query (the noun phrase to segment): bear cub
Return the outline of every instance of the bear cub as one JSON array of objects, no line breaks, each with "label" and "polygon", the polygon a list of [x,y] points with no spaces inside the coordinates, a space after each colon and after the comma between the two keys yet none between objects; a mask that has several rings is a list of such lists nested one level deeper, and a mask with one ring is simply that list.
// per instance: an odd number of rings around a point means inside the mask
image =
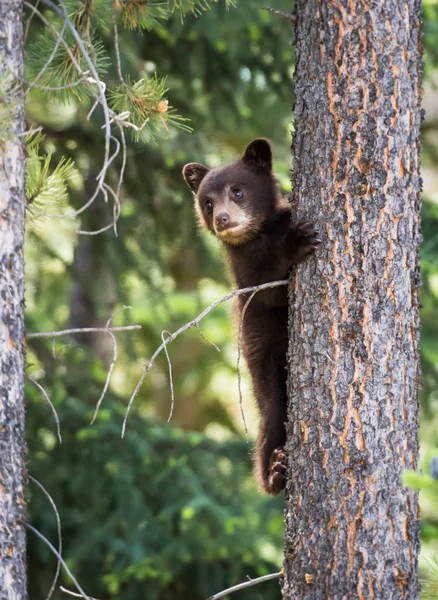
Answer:
[{"label": "bear cub", "polygon": [[[320,242],[312,221],[292,221],[290,205],[279,193],[276,177],[272,171],[272,152],[269,142],[263,139],[256,139],[248,145],[242,158],[223,167],[210,169],[198,163],[185,164],[183,175],[195,198],[195,208],[200,224],[216,236],[224,245],[238,289],[258,285],[277,280],[287,279],[291,266],[312,254]],[[288,296],[287,285],[256,293],[247,307],[242,326],[242,352],[248,366],[261,417],[255,455],[255,470],[260,486],[269,494],[277,494],[285,487],[286,458],[284,447],[286,439],[285,422],[287,417],[286,358],[288,343]],[[251,294],[236,296],[237,311],[239,316]]]}]

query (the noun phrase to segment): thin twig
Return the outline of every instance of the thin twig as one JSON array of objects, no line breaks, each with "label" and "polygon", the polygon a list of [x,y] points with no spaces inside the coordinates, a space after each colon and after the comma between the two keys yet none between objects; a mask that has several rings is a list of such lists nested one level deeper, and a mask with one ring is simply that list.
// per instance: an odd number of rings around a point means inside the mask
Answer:
[{"label": "thin twig", "polygon": [[95,409],[90,425],[94,424],[98,414],[100,407],[108,389],[110,382],[111,377],[117,360],[118,352],[116,339],[113,333],[107,329],[103,330],[111,337],[113,344],[113,359],[109,368],[106,379],[105,384],[100,397],[96,405]]},{"label": "thin twig", "polygon": [[[77,81],[59,86],[50,86],[32,83],[32,87],[35,87],[44,91],[59,91],[68,89],[76,87],[83,84],[88,80],[88,72],[86,72],[82,78]],[[25,80],[23,81],[27,86],[30,83]]]},{"label": "thin twig", "polygon": [[[58,219],[74,219],[91,206],[101,192],[105,201],[108,202],[108,193],[114,197],[113,222],[95,231],[88,231],[79,229],[77,233],[83,235],[97,235],[112,228],[117,237],[117,222],[121,212],[119,196],[123,179],[126,162],[126,142],[123,128],[132,128],[136,131],[140,131],[147,125],[148,119],[139,127],[129,121],[130,113],[128,112],[117,114],[109,107],[105,96],[106,84],[100,80],[97,71],[82,39],[68,16],[63,0],[59,0],[60,8],[51,0],[41,0],[57,14],[64,19],[61,33],[52,25],[36,7],[25,1],[25,5],[32,10],[32,15],[37,14],[44,24],[53,31],[57,37],[51,56],[35,80],[30,84],[43,89],[58,89],[47,86],[39,86],[35,83],[41,76],[56,53],[58,46],[62,44],[80,76],[80,81],[84,81],[97,86],[97,93],[92,92],[95,102],[90,111],[88,117],[89,119],[98,104],[102,106],[105,122],[103,126],[105,130],[105,151],[102,169],[96,177],[97,185],[94,192],[88,200],[78,209],[62,215],[49,215],[42,211],[35,212],[47,218]],[[120,142],[111,133],[111,127],[113,123],[117,125],[121,134],[123,157],[116,193],[105,181],[108,169],[120,152],[121,148]],[[75,58],[62,35],[66,26],[70,29],[85,60],[89,67],[89,71],[84,72]],[[118,74],[123,82],[123,76],[121,70],[120,54],[118,33],[116,21],[114,20],[114,30],[116,49]],[[110,157],[110,144],[111,140],[117,145],[114,152]],[[59,88],[64,89],[79,84],[79,81]],[[92,74],[86,77],[87,73]]]},{"label": "thin twig", "polygon": [[121,437],[124,437],[126,426],[128,416],[134,400],[138,393],[156,358],[166,346],[184,332],[191,328],[196,327],[202,319],[218,306],[236,296],[253,292],[257,292],[272,288],[283,286],[289,284],[289,280],[281,280],[236,290],[218,299],[201,312],[195,319],[187,323],[172,334],[162,343],[145,366],[142,374],[129,400],[123,421]]},{"label": "thin twig", "polygon": [[121,138],[122,146],[122,163],[119,175],[119,180],[117,185],[116,192],[117,197],[119,197],[124,176],[126,166],[127,158],[127,151],[126,138],[124,130],[122,126],[117,122]]},{"label": "thin twig", "polygon": [[88,596],[87,596],[71,572],[63,558],[46,537],[31,525],[28,523],[24,523],[24,525],[27,529],[31,531],[40,538],[58,559],[66,572],[80,593],[82,598],[86,600],[93,600]]},{"label": "thin twig", "polygon": [[280,572],[263,576],[258,578],[252,579],[250,580],[229,588],[210,597],[206,600],[217,600],[229,594],[246,588],[251,587],[270,580],[278,579],[282,576],[283,572],[281,570]]},{"label": "thin twig", "polygon": [[124,80],[121,67],[121,61],[119,43],[119,39],[117,22],[116,7],[116,2],[113,3],[112,18],[113,22],[114,40],[116,54],[117,68],[118,75],[121,83],[124,83]]},{"label": "thin twig", "polygon": [[[60,586],[60,590],[65,593],[71,596],[79,598],[82,597],[81,594],[78,594],[67,589],[62,586]],[[96,598],[90,597],[90,600],[97,600]]]},{"label": "thin twig", "polygon": [[112,321],[116,315],[126,311],[128,310],[132,310],[132,306],[124,305],[124,306],[112,312],[111,316],[110,316],[105,325],[105,329],[108,329]]},{"label": "thin twig", "polygon": [[16,134],[18,138],[19,137],[25,137],[29,135],[33,135],[42,131],[44,127],[40,126],[39,127],[21,132],[21,133]]},{"label": "thin twig", "polygon": [[[28,34],[30,23],[33,18],[33,16],[36,14],[33,11],[26,21],[25,27],[24,40],[26,41]],[[36,5],[36,7],[37,9],[41,0],[37,0]]]},{"label": "thin twig", "polygon": [[117,238],[117,221],[120,215],[121,207],[119,199],[117,195],[112,188],[105,183],[103,183],[103,192],[107,191],[113,196],[114,200],[113,221],[107,225],[97,230],[87,231],[89,230],[77,230],[78,234],[91,236],[98,235],[108,230],[113,229]]},{"label": "thin twig", "polygon": [[42,393],[45,399],[51,408],[56,422],[57,428],[57,432],[59,443],[62,444],[62,440],[60,428],[60,423],[58,415],[56,410],[50,398],[45,390],[41,384],[34,379],[28,375],[25,377],[32,382]]},{"label": "thin twig", "polygon": [[261,11],[262,10],[265,10],[274,14],[281,16],[294,23],[296,22],[296,15],[293,13],[288,13],[285,11],[276,9],[269,7],[262,7]]},{"label": "thin twig", "polygon": [[143,327],[140,325],[132,325],[130,326],[125,326],[106,328],[99,327],[83,328],[76,328],[57,331],[47,332],[40,332],[30,333],[26,335],[27,339],[39,338],[44,337],[59,337],[65,335],[80,333],[93,333],[110,332],[127,331],[138,330]]},{"label": "thin twig", "polygon": [[201,330],[198,323],[195,325],[198,331],[198,332],[203,339],[210,344],[219,352],[221,352],[221,350],[215,343],[208,339],[205,335]]},{"label": "thin twig", "polygon": [[[170,422],[173,415],[175,400],[173,380],[172,371],[172,367],[169,355],[167,348],[167,344],[165,344],[164,349],[167,361],[168,362],[169,378],[171,393],[171,406],[169,416],[166,422]],[[165,342],[164,335],[166,334],[171,337],[171,334],[167,331],[162,331],[161,337],[164,344]]]},{"label": "thin twig", "polygon": [[110,382],[111,376],[115,366],[117,359],[118,355],[118,351],[117,342],[115,337],[113,333],[109,330],[109,326],[111,322],[115,315],[126,310],[133,309],[129,306],[123,306],[123,307],[113,312],[107,321],[105,327],[103,331],[107,333],[111,337],[113,344],[113,359],[111,364],[109,368],[104,388],[100,397],[96,405],[95,411],[92,419],[90,424],[93,425],[97,416],[102,402],[106,394]]},{"label": "thin twig", "polygon": [[[105,333],[111,337],[113,344],[113,359],[109,368],[103,390],[99,399],[96,404],[95,410],[90,424],[94,423],[98,414],[100,407],[108,389],[113,371],[118,357],[118,348],[116,338],[112,332],[137,330],[142,329],[141,325],[137,325],[116,327],[108,327],[114,315],[122,310],[131,309],[126,306],[111,315],[107,322],[106,327],[84,328],[77,328],[58,331],[46,332],[40,332],[27,334],[27,339],[37,338],[52,337],[52,344],[55,338],[65,335],[69,335],[79,333]],[[47,394],[40,384],[28,376],[28,377],[42,392],[53,410],[58,427],[58,436],[61,443],[61,437],[58,417],[56,411]]]},{"label": "thin twig", "polygon": [[[34,478],[30,475],[28,475],[28,478],[39,487],[48,499],[52,507],[55,514],[57,524],[58,542],[58,552],[60,557],[62,554],[62,544],[61,523],[59,513],[57,509],[56,505],[54,501],[50,495],[40,482]],[[57,567],[52,585],[46,598],[46,600],[50,600],[51,597],[55,589],[57,581],[59,576],[61,565],[59,558],[58,557],[57,563]]]},{"label": "thin twig", "polygon": [[238,340],[237,372],[238,378],[238,382],[239,404],[245,431],[246,438],[247,444],[249,441],[248,430],[244,413],[243,406],[243,399],[241,387],[241,371],[240,366],[241,350],[241,346],[243,330],[243,324],[246,311],[256,292],[255,290],[247,300],[242,310],[240,318]]},{"label": "thin twig", "polygon": [[[65,6],[63,0],[58,0],[60,7],[59,7],[51,0],[42,0],[47,6],[51,7],[53,11],[63,18],[71,32],[89,68],[92,75],[96,81],[99,81],[99,76],[93,62],[86,49],[83,41],[69,17]],[[109,123],[110,119],[109,109],[104,92],[99,85],[99,98],[103,110],[106,128],[105,145],[104,167],[100,176],[98,179],[99,183],[103,181],[105,177],[109,158],[110,142],[111,128]]]}]

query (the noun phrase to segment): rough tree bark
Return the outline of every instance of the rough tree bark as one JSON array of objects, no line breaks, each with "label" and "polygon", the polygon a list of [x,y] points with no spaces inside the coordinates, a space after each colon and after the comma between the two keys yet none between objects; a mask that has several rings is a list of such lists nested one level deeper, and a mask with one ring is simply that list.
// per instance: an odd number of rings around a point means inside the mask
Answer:
[{"label": "rough tree bark", "polygon": [[24,115],[24,95],[21,90],[23,73],[22,38],[22,0],[0,0],[0,114],[1,126],[0,153],[0,600],[22,600],[27,597],[26,588],[26,539],[24,526],[25,506],[23,495],[23,484],[25,469],[24,406],[23,380],[24,374],[24,354],[23,350],[24,330],[23,314],[24,304],[24,271],[23,248],[25,204],[24,195],[24,172],[25,158],[22,134],[25,128]]},{"label": "rough tree bark", "polygon": [[419,595],[417,560],[419,547],[417,495],[402,486],[400,476],[404,468],[416,468],[418,449],[419,325],[419,283],[420,202],[419,151],[421,52],[420,24],[421,0],[296,0],[296,65],[293,194],[297,215],[316,219],[323,243],[316,256],[298,267],[291,288],[288,449],[290,457],[290,474],[287,487],[284,598],[298,600],[345,599],[415,600]]}]

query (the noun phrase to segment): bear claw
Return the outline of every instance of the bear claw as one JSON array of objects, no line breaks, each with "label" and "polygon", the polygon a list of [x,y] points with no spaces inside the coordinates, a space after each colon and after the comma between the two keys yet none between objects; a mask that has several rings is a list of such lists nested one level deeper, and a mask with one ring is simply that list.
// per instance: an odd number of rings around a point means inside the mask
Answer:
[{"label": "bear claw", "polygon": [[287,454],[283,448],[277,448],[271,453],[268,477],[268,483],[267,487],[269,493],[275,495],[280,493],[284,489],[286,481],[287,459]]}]

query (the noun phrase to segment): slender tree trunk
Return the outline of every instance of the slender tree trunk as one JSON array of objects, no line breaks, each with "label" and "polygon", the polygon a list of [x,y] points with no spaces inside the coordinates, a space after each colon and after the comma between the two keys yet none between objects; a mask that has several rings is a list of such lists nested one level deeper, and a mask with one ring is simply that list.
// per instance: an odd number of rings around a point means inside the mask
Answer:
[{"label": "slender tree trunk", "polygon": [[417,560],[419,548],[417,495],[403,487],[400,475],[404,468],[416,468],[418,451],[419,325],[419,283],[420,202],[419,153],[421,52],[420,27],[421,0],[296,0],[296,43],[297,49],[293,192],[297,215],[315,218],[324,244],[315,257],[298,267],[291,288],[288,449],[290,457],[290,479],[287,486],[284,598],[298,600],[385,600],[418,598]]},{"label": "slender tree trunk", "polygon": [[24,173],[25,161],[23,136],[16,136],[24,131],[24,96],[21,90],[23,73],[22,38],[22,0],[0,0],[0,122],[1,129],[0,142],[0,600],[21,600],[26,598],[26,539],[24,526],[25,506],[23,495],[23,483],[25,472],[24,401],[23,385],[24,369],[24,354],[23,350],[24,330],[23,314],[24,304],[24,271],[23,248],[25,204],[24,193]]}]

